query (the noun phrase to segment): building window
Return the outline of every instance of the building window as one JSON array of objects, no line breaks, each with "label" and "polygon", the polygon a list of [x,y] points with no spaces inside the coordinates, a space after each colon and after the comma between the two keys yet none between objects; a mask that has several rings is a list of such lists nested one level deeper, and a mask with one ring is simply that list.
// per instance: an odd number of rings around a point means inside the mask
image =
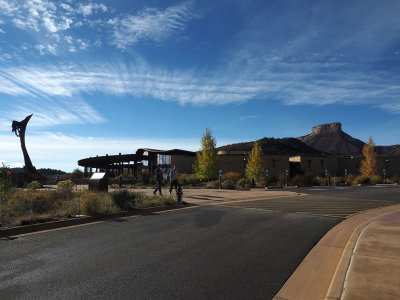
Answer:
[{"label": "building window", "polygon": [[272,162],[272,168],[275,169],[276,165],[276,159],[273,159]]},{"label": "building window", "polygon": [[157,154],[157,164],[166,165],[170,165],[171,163],[171,155],[159,154]]},{"label": "building window", "polygon": [[321,169],[324,169],[324,161],[323,160],[319,161],[321,162]]},{"label": "building window", "polygon": [[389,169],[389,160],[385,160],[386,169]]},{"label": "building window", "polygon": [[311,160],[308,160],[308,169],[311,169]]}]

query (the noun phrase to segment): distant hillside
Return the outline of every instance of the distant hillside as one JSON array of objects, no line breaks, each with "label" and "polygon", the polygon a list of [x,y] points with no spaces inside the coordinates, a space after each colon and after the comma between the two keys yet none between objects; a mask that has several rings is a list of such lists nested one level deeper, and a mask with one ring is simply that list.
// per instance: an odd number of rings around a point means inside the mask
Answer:
[{"label": "distant hillside", "polygon": [[307,144],[308,146],[326,153],[341,154],[361,154],[364,143],[360,140],[354,138],[342,131],[341,127],[341,123],[330,123],[316,126],[312,128],[312,133],[302,137],[298,137],[299,140]]},{"label": "distant hillside", "polygon": [[[258,141],[264,154],[279,155],[297,155],[301,154],[316,155],[321,154],[321,151],[315,150],[299,140],[295,138],[284,138],[280,139],[270,138],[263,138]],[[218,151],[251,151],[254,144],[254,141],[250,142],[246,142],[233,144],[224,146],[217,148]]]},{"label": "distant hillside", "polygon": [[[59,170],[47,168],[42,168],[37,170],[38,172],[44,175],[54,175],[61,174],[59,175],[66,174],[66,172]],[[12,172],[15,173],[20,173],[24,172],[24,169],[22,168],[12,168]]]},{"label": "distant hillside", "polygon": [[[354,138],[342,131],[342,124],[337,122],[319,125],[312,128],[312,132],[310,134],[296,138],[285,138],[281,139],[269,138],[265,138],[258,140],[260,144],[264,154],[279,155],[310,155],[331,154],[356,155],[362,154],[362,149],[365,143],[358,139]],[[253,148],[254,141],[228,145],[217,148],[218,151],[249,151]],[[381,155],[386,155],[390,157],[400,157],[400,145],[395,145],[391,146],[376,146],[377,153]]]},{"label": "distant hillside", "polygon": [[392,146],[376,146],[376,149],[379,155],[380,154],[385,155],[393,157],[400,157],[400,145],[394,145]]}]

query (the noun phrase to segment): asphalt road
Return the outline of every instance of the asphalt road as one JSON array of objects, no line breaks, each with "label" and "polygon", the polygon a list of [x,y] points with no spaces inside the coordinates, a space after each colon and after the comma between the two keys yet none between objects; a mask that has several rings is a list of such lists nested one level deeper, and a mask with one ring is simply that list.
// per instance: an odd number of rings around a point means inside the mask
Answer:
[{"label": "asphalt road", "polygon": [[311,249],[327,231],[342,219],[265,210],[219,206],[205,206],[163,213],[117,220],[41,233],[0,241],[0,299],[271,299],[277,292]]}]

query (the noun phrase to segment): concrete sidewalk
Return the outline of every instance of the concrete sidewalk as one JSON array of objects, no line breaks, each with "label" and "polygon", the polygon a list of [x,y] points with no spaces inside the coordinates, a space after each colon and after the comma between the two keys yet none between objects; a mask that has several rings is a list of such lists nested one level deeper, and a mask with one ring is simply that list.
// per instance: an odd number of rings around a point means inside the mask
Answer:
[{"label": "concrete sidewalk", "polygon": [[330,300],[337,299],[378,299],[383,300],[400,299],[400,204],[388,207],[376,209],[366,212],[345,220],[330,230],[310,252],[274,298],[276,300],[303,300],[322,299]]},{"label": "concrete sidewalk", "polygon": [[342,298],[346,300],[355,299],[365,300],[370,299],[400,299],[400,211],[380,218],[370,223],[363,229],[357,242],[350,263],[349,270],[346,276]]}]

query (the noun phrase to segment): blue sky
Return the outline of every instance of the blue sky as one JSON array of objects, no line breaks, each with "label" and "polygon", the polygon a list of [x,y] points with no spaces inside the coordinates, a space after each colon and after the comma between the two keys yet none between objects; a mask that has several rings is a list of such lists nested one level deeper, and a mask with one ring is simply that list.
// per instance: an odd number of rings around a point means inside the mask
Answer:
[{"label": "blue sky", "polygon": [[198,151],[205,127],[210,127],[219,145],[268,137],[300,136],[310,133],[312,126],[329,122],[342,122],[344,131],[366,142],[371,135],[378,145],[399,144],[400,126],[400,4],[398,0],[372,1],[283,1],[222,0],[182,1],[94,1],[0,0],[0,160],[10,165],[24,165],[18,139],[11,131],[11,120],[21,120],[30,114],[34,114],[28,126],[26,141],[31,158],[36,167],[60,168],[69,172],[77,166],[77,160],[89,156],[135,152],[138,147],[149,147],[163,149],[180,148]]}]

